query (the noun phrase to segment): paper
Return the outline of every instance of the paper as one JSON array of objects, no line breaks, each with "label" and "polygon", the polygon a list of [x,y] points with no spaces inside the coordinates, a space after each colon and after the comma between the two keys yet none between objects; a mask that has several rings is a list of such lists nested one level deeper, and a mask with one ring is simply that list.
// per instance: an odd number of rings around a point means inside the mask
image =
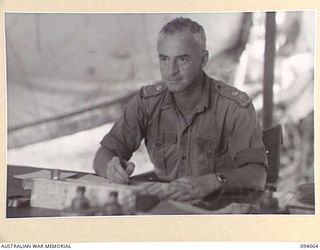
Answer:
[{"label": "paper", "polygon": [[[90,184],[101,185],[111,184],[115,184],[116,183],[114,183],[110,181],[105,178],[98,176],[90,174],[87,174],[81,177],[76,179],[77,182],[82,183]],[[118,184],[116,184],[116,185],[120,185]]]},{"label": "paper", "polygon": [[[42,178],[47,179],[51,179],[51,171],[49,170],[41,170],[30,173],[24,174],[13,175],[15,176],[13,177],[24,180],[25,179]],[[60,176],[61,179],[73,176],[77,174],[78,173],[74,173],[66,172],[61,171]]]}]

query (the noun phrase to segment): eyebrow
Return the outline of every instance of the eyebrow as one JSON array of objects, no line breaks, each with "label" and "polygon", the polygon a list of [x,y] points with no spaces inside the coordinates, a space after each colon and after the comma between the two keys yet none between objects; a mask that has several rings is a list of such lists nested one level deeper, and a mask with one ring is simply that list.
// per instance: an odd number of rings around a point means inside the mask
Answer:
[{"label": "eyebrow", "polygon": [[184,57],[190,57],[192,56],[188,54],[184,54],[182,55],[176,56],[181,58]]},{"label": "eyebrow", "polygon": [[[191,55],[187,54],[184,54],[176,56],[177,57],[191,57]],[[161,54],[159,54],[158,57],[169,57],[169,56]]]}]

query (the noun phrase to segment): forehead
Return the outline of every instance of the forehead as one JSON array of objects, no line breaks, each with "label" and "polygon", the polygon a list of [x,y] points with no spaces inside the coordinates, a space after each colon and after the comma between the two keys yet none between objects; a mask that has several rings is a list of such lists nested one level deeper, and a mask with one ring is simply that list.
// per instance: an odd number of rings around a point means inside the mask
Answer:
[{"label": "forehead", "polygon": [[178,54],[189,54],[193,52],[195,52],[201,49],[199,44],[195,41],[193,34],[189,31],[187,30],[183,30],[185,31],[181,31],[171,34],[160,34],[158,42],[158,50],[159,54],[169,55]]}]

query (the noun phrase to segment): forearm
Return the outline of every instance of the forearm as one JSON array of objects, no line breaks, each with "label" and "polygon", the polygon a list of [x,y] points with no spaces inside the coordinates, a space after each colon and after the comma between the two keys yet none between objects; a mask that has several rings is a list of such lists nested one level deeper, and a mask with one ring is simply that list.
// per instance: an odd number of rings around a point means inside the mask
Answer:
[{"label": "forearm", "polygon": [[267,173],[265,167],[259,165],[251,164],[246,166],[245,166],[231,170],[227,172],[221,172],[221,175],[222,174],[226,177],[227,181],[225,185],[225,188],[251,188],[261,190],[263,190],[265,187],[267,177]]},{"label": "forearm", "polygon": [[103,177],[106,177],[106,173],[107,163],[111,161],[111,160],[115,155],[110,151],[103,147],[100,147],[97,152],[94,159],[93,165],[95,172],[99,175]]}]

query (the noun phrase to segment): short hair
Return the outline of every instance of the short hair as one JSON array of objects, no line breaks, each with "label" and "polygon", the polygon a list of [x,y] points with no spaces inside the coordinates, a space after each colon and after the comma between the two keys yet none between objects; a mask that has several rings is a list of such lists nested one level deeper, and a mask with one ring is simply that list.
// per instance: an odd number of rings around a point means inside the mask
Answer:
[{"label": "short hair", "polygon": [[201,25],[194,21],[189,18],[178,17],[169,22],[160,30],[159,35],[159,36],[163,34],[174,34],[181,31],[188,30],[192,33],[195,40],[200,46],[204,51],[206,48],[206,37],[204,29]]}]

